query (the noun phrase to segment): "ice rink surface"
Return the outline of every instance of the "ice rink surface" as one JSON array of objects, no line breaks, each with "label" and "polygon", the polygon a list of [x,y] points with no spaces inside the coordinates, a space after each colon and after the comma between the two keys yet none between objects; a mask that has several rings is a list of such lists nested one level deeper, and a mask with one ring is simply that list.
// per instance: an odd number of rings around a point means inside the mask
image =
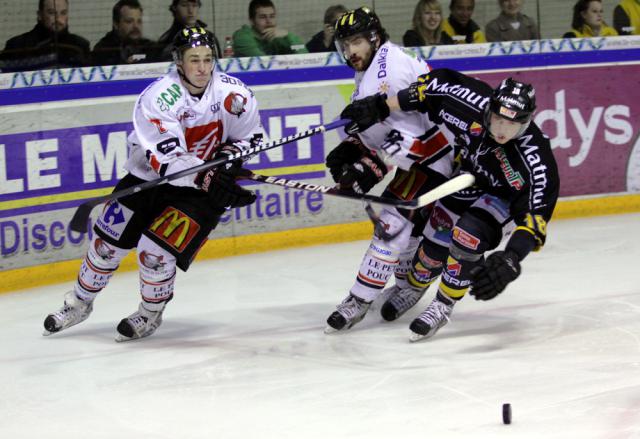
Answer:
[{"label": "ice rink surface", "polygon": [[[415,438],[617,438],[640,438],[640,214],[554,222],[549,227],[549,242],[541,253],[531,255],[523,264],[523,275],[493,302],[477,302],[470,296],[456,306],[451,322],[430,340],[409,344],[408,324],[431,301],[432,291],[399,321],[384,324],[376,311],[347,333],[324,335],[324,321],[349,290],[367,242],[311,247],[195,263],[188,273],[179,273],[175,297],[165,312],[164,323],[152,337],[128,343],[114,343],[116,323],[136,309],[139,299],[136,273],[119,273],[96,301],[94,313],[82,324],[47,338],[41,336],[43,317],[60,307],[69,284],[1,295],[0,368],[0,436],[4,438],[268,438]],[[501,407],[506,401],[513,406],[513,424],[502,425]]]}]

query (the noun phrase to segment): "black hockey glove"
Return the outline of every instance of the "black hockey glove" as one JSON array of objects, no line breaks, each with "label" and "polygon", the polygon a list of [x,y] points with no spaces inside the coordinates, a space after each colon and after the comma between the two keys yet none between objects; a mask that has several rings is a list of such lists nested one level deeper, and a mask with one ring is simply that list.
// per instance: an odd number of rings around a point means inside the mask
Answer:
[{"label": "black hockey glove", "polygon": [[326,161],[326,165],[330,171],[334,182],[338,183],[343,173],[343,167],[346,165],[351,165],[361,158],[364,150],[360,147],[361,143],[356,138],[347,138],[342,142],[327,155]]},{"label": "black hockey glove", "polygon": [[[240,145],[230,142],[222,145],[218,151],[216,151],[212,158],[212,160],[223,158],[228,158],[242,151],[243,150]],[[242,159],[238,159],[221,166],[221,167],[234,176],[238,175],[243,162],[242,163]]]},{"label": "black hockey glove", "polygon": [[373,187],[383,179],[387,172],[387,167],[378,157],[371,155],[363,157],[356,162],[350,165],[344,165],[342,174],[338,182],[340,189],[351,191],[361,194],[365,194],[370,191]]},{"label": "black hockey glove", "polygon": [[256,199],[256,195],[251,191],[244,189],[236,183],[236,174],[241,171],[239,166],[237,169],[225,169],[221,167],[207,170],[200,173],[195,180],[200,189],[207,193],[210,201],[214,206],[223,208],[232,207],[242,207],[253,203]]},{"label": "black hockey glove", "polygon": [[497,251],[491,254],[482,265],[471,269],[472,283],[470,294],[478,300],[491,300],[503,291],[509,283],[513,281],[520,275],[521,271],[518,254],[509,250],[505,251]]},{"label": "black hockey glove", "polygon": [[341,118],[352,120],[345,127],[345,133],[352,135],[364,131],[373,125],[386,119],[390,115],[390,110],[386,102],[387,96],[379,93],[353,102],[346,107],[341,114]]}]

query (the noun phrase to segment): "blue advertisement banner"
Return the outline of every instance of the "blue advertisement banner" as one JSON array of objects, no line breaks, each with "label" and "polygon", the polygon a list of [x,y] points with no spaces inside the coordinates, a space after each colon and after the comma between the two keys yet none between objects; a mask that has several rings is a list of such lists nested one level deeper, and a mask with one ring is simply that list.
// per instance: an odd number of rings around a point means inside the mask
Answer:
[{"label": "blue advertisement banner", "polygon": [[[126,138],[133,129],[132,123],[127,122],[23,133],[0,135],[0,218],[43,212],[78,206],[85,199],[107,194],[126,172],[123,168],[128,155]],[[284,146],[273,151],[264,152],[250,161],[247,167],[253,170],[298,178],[320,178],[324,176],[324,136],[314,136]],[[323,123],[322,106],[302,106],[300,107],[266,109],[261,111],[261,120],[267,136],[272,139],[281,138]]]}]

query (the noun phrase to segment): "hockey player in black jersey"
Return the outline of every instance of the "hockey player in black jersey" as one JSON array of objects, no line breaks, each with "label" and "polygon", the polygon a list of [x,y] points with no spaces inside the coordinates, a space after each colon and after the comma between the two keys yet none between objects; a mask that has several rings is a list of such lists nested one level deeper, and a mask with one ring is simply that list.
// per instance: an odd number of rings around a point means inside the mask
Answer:
[{"label": "hockey player in black jersey", "polygon": [[[412,341],[433,336],[448,321],[454,306],[468,291],[478,300],[492,300],[520,275],[520,263],[532,251],[538,250],[545,244],[547,224],[551,218],[559,192],[559,179],[557,167],[548,139],[532,120],[535,109],[535,91],[531,85],[506,78],[495,91],[486,83],[451,70],[438,69],[418,78],[417,82],[390,98],[380,94],[356,101],[345,108],[341,116],[353,120],[346,128],[351,133],[364,131],[372,124],[385,119],[393,110],[419,111],[427,114],[435,123],[446,126],[455,134],[460,172],[472,173],[477,179],[474,186],[437,202],[432,210],[420,248],[414,258],[409,280],[411,287],[403,289],[387,300],[380,311],[385,320],[395,320],[417,303],[428,287],[442,274],[435,300],[410,324]],[[503,251],[495,251],[485,259],[485,253],[496,248],[502,239],[502,228],[513,220],[516,226]]]}]

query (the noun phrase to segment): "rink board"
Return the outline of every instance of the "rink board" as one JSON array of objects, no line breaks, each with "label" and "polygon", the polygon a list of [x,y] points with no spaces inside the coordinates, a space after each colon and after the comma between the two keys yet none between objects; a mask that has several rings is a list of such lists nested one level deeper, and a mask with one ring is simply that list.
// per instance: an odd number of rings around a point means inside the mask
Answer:
[{"label": "rink board", "polygon": [[[100,69],[76,69],[0,76],[0,267],[5,285],[0,291],[71,279],[90,236],[69,231],[68,223],[76,206],[86,199],[108,193],[123,173],[122,165],[127,155],[125,136],[132,130],[131,110],[137,94],[155,77],[174,67],[164,64]],[[538,100],[536,120],[550,137],[562,177],[561,196],[573,198],[560,204],[556,217],[640,210],[635,196],[610,196],[637,193],[640,187],[639,93],[640,87],[639,40],[632,38],[619,40],[615,45],[558,43],[549,47],[515,46],[510,52],[501,45],[478,45],[432,51],[420,49],[433,67],[450,67],[469,72],[495,85],[506,75],[536,84]],[[258,204],[228,212],[199,257],[239,254],[296,245],[366,238],[371,232],[361,205],[312,194],[264,186],[252,186],[259,194]],[[267,136],[273,140],[335,119],[353,90],[350,70],[333,55],[222,60],[220,68],[252,85],[260,105],[262,122]],[[325,154],[338,142],[342,134],[336,131],[259,155],[248,166],[263,173],[327,184],[331,181],[323,166]],[[60,263],[50,278],[36,265]]]}]

